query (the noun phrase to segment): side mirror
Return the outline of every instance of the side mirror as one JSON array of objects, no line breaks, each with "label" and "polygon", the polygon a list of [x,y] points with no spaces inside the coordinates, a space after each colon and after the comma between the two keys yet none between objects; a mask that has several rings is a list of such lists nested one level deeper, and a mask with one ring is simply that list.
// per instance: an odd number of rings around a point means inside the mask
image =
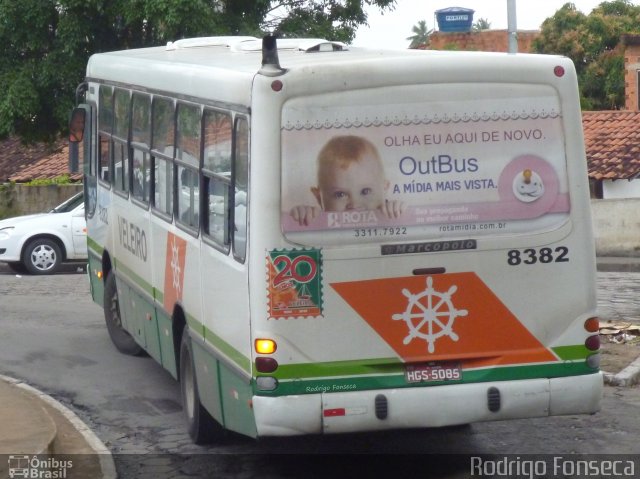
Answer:
[{"label": "side mirror", "polygon": [[83,141],[84,135],[85,123],[86,115],[86,111],[83,107],[79,107],[73,109],[71,116],[69,127],[69,139],[70,143],[79,143]]}]

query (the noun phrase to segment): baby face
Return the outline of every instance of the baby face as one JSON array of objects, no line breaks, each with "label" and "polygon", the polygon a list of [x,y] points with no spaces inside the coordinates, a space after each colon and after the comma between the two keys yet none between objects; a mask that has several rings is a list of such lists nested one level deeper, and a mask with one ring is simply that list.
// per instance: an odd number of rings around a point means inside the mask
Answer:
[{"label": "baby face", "polygon": [[384,202],[384,194],[388,184],[378,162],[371,155],[365,155],[360,161],[352,163],[346,168],[334,168],[326,170],[321,177],[319,186],[314,193],[324,211],[367,210],[374,210],[380,207]]}]

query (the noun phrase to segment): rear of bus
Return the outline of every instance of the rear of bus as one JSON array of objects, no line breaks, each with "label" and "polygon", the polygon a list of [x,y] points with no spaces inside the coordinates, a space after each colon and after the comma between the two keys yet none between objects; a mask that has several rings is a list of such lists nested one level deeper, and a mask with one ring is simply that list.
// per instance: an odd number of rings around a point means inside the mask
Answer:
[{"label": "rear of bus", "polygon": [[589,193],[575,70],[569,59],[551,56],[424,52],[366,53],[346,52],[280,54],[282,70],[258,75],[254,82],[252,122],[251,296],[254,381],[253,409],[259,435],[284,435],[443,426],[493,420],[597,412],[602,394],[595,292],[595,262],[589,205]]}]

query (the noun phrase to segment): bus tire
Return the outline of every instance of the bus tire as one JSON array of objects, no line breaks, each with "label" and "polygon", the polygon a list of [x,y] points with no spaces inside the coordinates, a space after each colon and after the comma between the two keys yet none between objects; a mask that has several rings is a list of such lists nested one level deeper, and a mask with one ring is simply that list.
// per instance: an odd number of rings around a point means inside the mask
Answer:
[{"label": "bus tire", "polygon": [[114,273],[108,273],[105,280],[104,297],[104,312],[107,329],[112,342],[121,353],[135,356],[144,354],[144,350],[122,326],[122,322],[120,312],[118,295],[115,277]]},{"label": "bus tire", "polygon": [[216,439],[220,438],[224,430],[221,425],[217,423],[201,404],[198,389],[195,371],[193,351],[191,340],[187,327],[185,327],[182,336],[180,348],[180,385],[183,410],[184,416],[186,420],[189,435],[195,444],[205,444],[210,443]]}]

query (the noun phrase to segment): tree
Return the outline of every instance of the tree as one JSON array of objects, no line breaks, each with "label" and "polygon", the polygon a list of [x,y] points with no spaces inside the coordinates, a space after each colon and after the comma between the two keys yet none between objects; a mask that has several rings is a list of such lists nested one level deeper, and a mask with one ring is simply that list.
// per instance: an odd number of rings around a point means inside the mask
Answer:
[{"label": "tree", "polygon": [[488,20],[488,19],[483,18],[479,18],[476,22],[474,22],[472,26],[472,30],[477,32],[491,29],[491,24]]},{"label": "tree", "polygon": [[543,22],[540,36],[533,43],[534,50],[540,53],[559,54],[567,56],[573,60],[578,76],[583,109],[617,109],[624,106],[624,67],[623,48],[621,44],[621,36],[626,33],[640,33],[640,6],[636,6],[627,0],[615,0],[608,2],[603,2],[588,15],[579,12],[573,3],[566,3],[554,15]]},{"label": "tree", "polygon": [[24,141],[53,140],[66,130],[69,112],[73,106],[75,88],[83,79],[87,61],[91,53],[166,44],[167,41],[196,36],[227,35],[250,35],[261,36],[267,31],[282,36],[314,36],[349,42],[354,38],[357,27],[367,22],[365,6],[375,6],[384,11],[393,9],[396,0],[19,0],[0,0],[0,84],[3,90],[0,100],[0,138],[17,133]]},{"label": "tree", "polygon": [[412,32],[415,34],[405,39],[411,41],[411,42],[408,48],[413,49],[424,47],[428,46],[429,42],[429,36],[433,33],[433,29],[428,29],[427,25],[425,20],[420,20],[417,24],[412,27]]}]

